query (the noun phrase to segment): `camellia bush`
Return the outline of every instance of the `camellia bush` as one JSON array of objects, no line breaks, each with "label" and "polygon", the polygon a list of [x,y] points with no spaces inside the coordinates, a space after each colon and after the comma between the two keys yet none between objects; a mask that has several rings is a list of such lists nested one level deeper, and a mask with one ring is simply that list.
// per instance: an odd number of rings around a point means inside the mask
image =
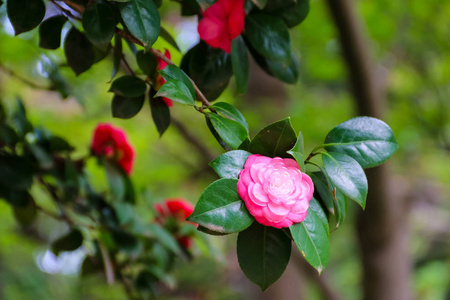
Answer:
[{"label": "camellia bush", "polygon": [[[250,280],[265,290],[282,275],[290,259],[292,241],[310,265],[320,273],[326,268],[330,259],[329,234],[343,223],[348,201],[354,201],[364,209],[369,186],[363,169],[383,164],[398,148],[393,132],[382,120],[361,116],[337,125],[311,153],[305,153],[302,132],[294,129],[289,118],[267,125],[254,136],[250,136],[247,121],[237,108],[227,102],[214,102],[227,87],[231,77],[235,77],[237,93],[244,93],[248,86],[249,54],[264,72],[286,83],[295,83],[298,78],[298,61],[292,50],[289,28],[297,26],[306,18],[309,11],[309,0],[179,0],[181,16],[198,16],[198,31],[201,41],[183,55],[180,65],[175,65],[168,50],[157,50],[151,46],[161,37],[178,50],[175,40],[161,24],[159,10],[162,0],[9,0],[5,2],[8,17],[17,35],[38,27],[39,47],[56,50],[62,45],[68,66],[78,75],[95,67],[95,63],[112,56],[112,71],[110,87],[112,117],[128,119],[139,113],[145,101],[149,102],[156,129],[162,137],[171,122],[170,110],[173,105],[182,105],[203,115],[211,134],[226,151],[209,164],[221,178],[207,186],[194,208],[185,199],[168,199],[152,208],[154,220],[142,220],[134,210],[136,195],[130,176],[136,154],[124,131],[109,124],[99,124],[95,130],[87,156],[74,160],[71,154],[74,149],[65,139],[33,126],[28,120],[21,100],[11,115],[0,109],[0,196],[12,206],[17,219],[22,225],[30,224],[38,212],[67,223],[72,231],[53,242],[51,248],[54,253],[74,250],[83,245],[90,251],[83,264],[82,272],[104,272],[109,283],[117,280],[122,282],[130,298],[156,296],[158,287],[166,282],[176,258],[191,259],[192,237],[200,234],[223,235],[238,233],[237,252],[240,268]],[[108,191],[100,191],[90,184],[85,172],[86,160],[95,159],[106,173],[109,184]],[[48,193],[58,210],[54,213],[36,204],[29,190],[36,184]],[[51,88],[66,98],[71,93],[55,65],[48,73]],[[132,69],[127,61],[125,43],[135,58],[139,69]],[[62,30],[67,22],[71,27],[61,42]],[[115,77],[122,68],[128,75]]]}]

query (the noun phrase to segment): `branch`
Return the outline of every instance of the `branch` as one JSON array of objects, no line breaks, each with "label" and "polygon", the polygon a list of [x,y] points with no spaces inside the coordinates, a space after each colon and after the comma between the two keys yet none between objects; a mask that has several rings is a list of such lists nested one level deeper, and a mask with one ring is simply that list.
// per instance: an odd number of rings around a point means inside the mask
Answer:
[{"label": "branch", "polygon": [[35,89],[46,90],[54,90],[50,87],[46,86],[42,86],[35,83],[30,80],[27,79],[16,73],[11,69],[5,66],[0,62],[0,70],[1,70],[8,75],[15,78],[24,83],[30,87]]},{"label": "branch", "polygon": [[[143,43],[141,42],[129,33],[121,29],[117,28],[114,30],[117,34],[130,41],[136,44],[144,47]],[[202,102],[206,106],[211,106],[211,104],[200,90],[192,79],[190,79],[195,89],[197,96],[198,100]],[[70,0],[62,0],[65,4],[74,10],[81,14],[83,13],[85,9],[83,6],[73,2]],[[171,60],[166,57],[159,51],[153,48],[150,49],[150,50],[154,56],[155,56],[170,65],[176,65]]]},{"label": "branch", "polygon": [[108,251],[101,241],[98,241],[98,244],[101,252],[105,270],[105,273],[108,285],[110,285],[114,284],[114,273],[112,263]]}]

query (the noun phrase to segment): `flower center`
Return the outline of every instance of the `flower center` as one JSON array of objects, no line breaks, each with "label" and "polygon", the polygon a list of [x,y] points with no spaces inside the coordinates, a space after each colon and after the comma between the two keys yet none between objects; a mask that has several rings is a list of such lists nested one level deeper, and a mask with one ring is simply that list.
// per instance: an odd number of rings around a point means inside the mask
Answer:
[{"label": "flower center", "polygon": [[292,178],[290,177],[288,172],[284,171],[275,171],[271,176],[268,182],[267,188],[267,192],[273,196],[278,197],[287,195],[293,192],[293,191],[295,187]]}]

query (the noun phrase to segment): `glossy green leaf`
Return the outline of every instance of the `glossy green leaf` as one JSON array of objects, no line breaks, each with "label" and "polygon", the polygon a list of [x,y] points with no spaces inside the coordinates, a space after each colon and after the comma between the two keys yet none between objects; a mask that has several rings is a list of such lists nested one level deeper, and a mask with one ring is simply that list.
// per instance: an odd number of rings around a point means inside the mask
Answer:
[{"label": "glossy green leaf", "polygon": [[169,65],[164,68],[164,69],[159,72],[166,81],[174,80],[178,80],[182,82],[188,89],[189,90],[190,98],[195,99],[196,97],[196,92],[194,87],[191,81],[184,71],[178,67],[174,65]]},{"label": "glossy green leaf", "polygon": [[127,119],[134,117],[142,109],[145,99],[145,94],[137,97],[127,97],[121,96],[116,94],[113,99],[111,106],[112,112],[112,116],[116,118]]},{"label": "glossy green leaf", "polygon": [[67,35],[65,39],[64,46],[64,50],[66,58],[68,64],[77,76],[86,71],[94,64],[95,60],[95,54],[93,48],[93,46],[83,33],[79,31],[74,27],[72,27]]},{"label": "glossy green leaf", "polygon": [[125,75],[120,77],[113,81],[109,90],[117,95],[125,97],[136,97],[140,96],[144,94],[146,90],[146,85],[144,81],[138,77],[129,75]]},{"label": "glossy green leaf", "polygon": [[222,50],[210,46],[203,42],[200,43],[188,51],[184,56],[180,65],[183,70],[195,83],[209,101],[216,100],[228,85],[230,79],[233,74],[231,59],[231,56]]},{"label": "glossy green leaf", "polygon": [[211,235],[218,236],[223,236],[229,234],[227,233],[223,233],[214,231],[204,227],[200,225],[197,228],[198,231]]},{"label": "glossy green leaf", "polygon": [[82,17],[82,21],[83,27],[85,31],[86,37],[97,47],[102,50],[106,50],[108,47],[114,35],[116,22],[115,23],[114,13],[110,6],[106,4],[100,3],[95,3],[87,7],[83,13]]},{"label": "glossy green leaf", "polygon": [[259,286],[264,291],[277,280],[283,274],[290,259],[291,249],[291,239],[280,229],[264,226],[256,222],[246,230],[239,233],[237,241],[237,254],[239,264],[246,277]]},{"label": "glossy green leaf", "polygon": [[236,150],[232,151],[229,151],[223,154],[208,164],[216,171],[216,173],[222,178],[231,178],[238,179],[239,172],[244,168],[244,165],[247,159],[247,158],[252,154],[248,152],[243,150]]},{"label": "glossy green leaf", "polygon": [[169,108],[163,99],[159,97],[155,97],[157,98],[151,98],[149,99],[152,117],[153,120],[158,132],[160,136],[161,137],[168,127],[169,127],[171,119],[170,113],[170,109]]},{"label": "glossy green leaf", "polygon": [[46,49],[50,49],[53,50],[59,48],[61,44],[61,37],[62,29],[67,20],[67,18],[63,16],[58,15],[47,19],[39,26],[39,47]]},{"label": "glossy green leaf", "polygon": [[328,236],[330,232],[328,220],[327,216],[322,206],[318,201],[318,200],[313,197],[310,201],[309,204],[309,209],[313,211],[321,222],[327,234]]},{"label": "glossy green leaf", "polygon": [[248,137],[248,133],[246,129],[239,123],[235,121],[218,115],[213,113],[210,113],[209,117],[214,128],[218,134],[231,148],[236,149],[240,146],[243,141]]},{"label": "glossy green leaf", "polygon": [[32,162],[28,159],[24,157],[14,155],[0,152],[0,185],[7,187],[9,189],[19,189],[24,190],[30,188],[32,183],[34,170]]},{"label": "glossy green leaf", "polygon": [[134,37],[135,37],[140,41],[148,52],[157,39],[160,33],[160,16],[157,7],[153,1],[143,0],[131,0],[127,2],[119,4],[121,16],[128,29]]},{"label": "glossy green leaf", "polygon": [[122,59],[123,55],[122,48],[122,37],[117,34],[116,34],[114,39],[113,58],[113,68],[111,76],[111,81],[115,77],[117,73],[120,69]]},{"label": "glossy green leaf", "polygon": [[[205,118],[206,122],[208,128],[222,148],[227,151],[233,150],[220,136],[212,124],[210,116],[207,114],[205,114]],[[248,140],[247,138],[246,140]]]},{"label": "glossy green leaf", "polygon": [[[320,195],[317,198],[321,200],[331,214],[335,214],[335,212],[333,202],[333,194],[332,196],[333,189],[329,186],[328,181],[324,174],[320,171],[316,172],[308,173],[314,184],[314,189],[315,195]],[[322,171],[325,172],[325,170]]]},{"label": "glossy green leaf", "polygon": [[182,81],[174,79],[166,82],[158,91],[155,97],[165,97],[177,102],[188,105],[195,105],[195,100],[189,90],[189,89]]},{"label": "glossy green leaf", "polygon": [[298,25],[304,21],[308,14],[310,9],[309,0],[293,0],[289,1],[283,0],[279,0],[277,1],[272,1],[277,4],[268,5],[265,10],[274,15],[281,17],[288,27],[293,27]]},{"label": "glossy green leaf", "polygon": [[45,14],[46,9],[43,0],[11,0],[7,2],[6,6],[8,17],[14,29],[16,35],[33,29],[39,25],[43,19]]},{"label": "glossy green leaf", "polygon": [[69,233],[59,238],[52,243],[51,248],[52,252],[56,255],[57,255],[62,251],[73,251],[77,249],[82,245],[83,241],[83,236],[79,229],[72,229]]},{"label": "glossy green leaf", "polygon": [[139,67],[144,73],[146,75],[151,78],[154,78],[157,73],[156,74],[157,71],[158,63],[154,55],[150,52],[145,52],[141,50],[136,53],[136,57],[137,63]]},{"label": "glossy green leaf", "polygon": [[325,269],[329,262],[330,256],[329,234],[324,225],[320,217],[316,214],[312,208],[309,208],[305,219],[301,222],[293,225],[289,227],[293,238],[296,245],[309,264],[315,268],[320,273]]},{"label": "glossy green leaf", "polygon": [[240,111],[234,106],[228,103],[224,102],[218,102],[211,106],[216,112],[225,117],[235,121],[239,123],[243,126],[248,130],[249,128],[246,120]]},{"label": "glossy green leaf", "polygon": [[338,190],[334,188],[333,191],[333,200],[335,215],[336,222],[335,226],[335,230],[342,225],[346,217],[347,208],[348,202],[347,197]]},{"label": "glossy green leaf", "polygon": [[178,45],[172,35],[163,27],[161,27],[160,32],[160,34],[161,38],[162,38],[179,52],[181,52]]},{"label": "glossy green leaf", "polygon": [[344,194],[359,204],[364,210],[368,189],[367,179],[363,170],[356,160],[344,154],[336,152],[330,152],[322,154],[324,166],[330,181],[334,186]]},{"label": "glossy green leaf", "polygon": [[296,143],[293,148],[286,152],[292,155],[299,165],[302,172],[305,172],[306,170],[304,162],[304,145],[303,136],[301,132],[300,131]]},{"label": "glossy green leaf", "polygon": [[364,168],[374,167],[380,165],[393,155],[398,148],[397,142],[392,131],[388,125],[379,119],[368,117],[357,117],[340,124],[333,129],[327,136],[324,143],[324,148],[330,152],[338,152],[346,154],[354,159]]},{"label": "glossy green leaf", "polygon": [[249,147],[249,152],[256,154],[260,154],[265,156],[274,157],[291,157],[286,153],[293,148],[297,141],[297,137],[293,128],[289,117],[280,121],[275,122],[269,125],[260,131],[251,141]]},{"label": "glossy green leaf", "polygon": [[240,35],[232,41],[232,47],[231,56],[233,73],[235,78],[237,93],[241,94],[245,93],[248,87],[249,75],[249,64],[248,49],[243,39]]},{"label": "glossy green leaf", "polygon": [[224,178],[216,181],[207,187],[201,196],[193,212],[188,218],[187,220],[198,224],[210,230],[221,233],[232,233],[244,230],[251,225],[254,220],[252,216],[249,213],[244,203],[239,196],[237,190],[237,180],[235,179]]},{"label": "glossy green leaf", "polygon": [[289,32],[287,26],[281,18],[268,14],[260,12],[253,12],[246,17],[245,21],[245,35],[251,44],[260,54],[269,59],[282,62],[289,65],[291,58],[291,41]]}]

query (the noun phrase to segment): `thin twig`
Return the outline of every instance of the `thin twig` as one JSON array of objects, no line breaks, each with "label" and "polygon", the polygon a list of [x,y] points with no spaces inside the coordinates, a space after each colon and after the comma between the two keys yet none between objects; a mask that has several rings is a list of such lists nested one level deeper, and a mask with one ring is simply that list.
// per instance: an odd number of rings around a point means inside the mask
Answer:
[{"label": "thin twig", "polygon": [[1,63],[0,64],[0,70],[12,77],[13,77],[24,83],[30,87],[35,89],[48,90],[52,90],[52,88],[47,86],[42,86],[35,83],[25,78],[18,74],[14,71],[5,66]]},{"label": "thin twig", "polygon": [[107,278],[107,283],[110,285],[114,284],[114,272],[110,257],[108,251],[101,241],[98,241],[98,244],[101,252],[105,270],[106,280]]}]

